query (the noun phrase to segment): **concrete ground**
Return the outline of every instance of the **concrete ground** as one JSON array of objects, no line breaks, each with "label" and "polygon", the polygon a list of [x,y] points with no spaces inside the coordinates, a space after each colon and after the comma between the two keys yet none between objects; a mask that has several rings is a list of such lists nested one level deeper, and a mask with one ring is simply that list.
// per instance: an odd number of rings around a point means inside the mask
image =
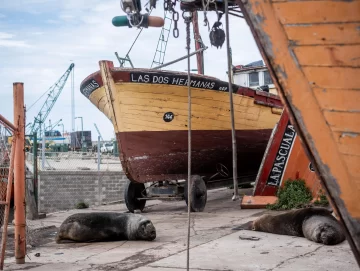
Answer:
[{"label": "concrete ground", "polygon": [[[335,246],[326,246],[309,241],[304,238],[276,235],[250,231],[236,231],[232,229],[262,214],[266,210],[241,210],[238,202],[231,202],[232,191],[227,189],[209,191],[206,209],[204,213],[192,213],[191,222],[190,266],[192,271],[265,270],[272,271],[285,270],[318,271],[343,270],[350,271],[359,269],[347,241]],[[167,202],[153,201],[147,203],[148,208],[142,213],[152,220],[157,230],[157,237],[153,242],[129,241],[94,243],[77,243],[57,244],[53,241],[31,249],[26,258],[26,264],[18,265],[14,264],[14,257],[6,258],[5,270],[72,271],[110,270],[163,271],[186,270],[186,250],[187,216],[185,202]],[[66,217],[81,210],[69,210],[71,211],[48,214],[46,219],[31,222],[30,227],[50,226],[54,225],[58,228]],[[126,212],[126,207],[122,204],[97,207],[85,210],[87,212],[97,210]],[[51,235],[55,236],[55,227]],[[37,258],[36,253],[40,254]]]}]

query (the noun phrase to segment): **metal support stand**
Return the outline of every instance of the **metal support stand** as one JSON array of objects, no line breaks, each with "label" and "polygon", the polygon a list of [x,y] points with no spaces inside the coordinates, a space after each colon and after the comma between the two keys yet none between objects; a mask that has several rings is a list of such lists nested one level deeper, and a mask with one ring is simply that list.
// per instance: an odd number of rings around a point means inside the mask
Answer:
[{"label": "metal support stand", "polygon": [[14,203],[15,215],[14,213],[15,221],[15,258],[17,264],[25,264],[26,244],[26,234],[25,203],[25,155],[24,151],[25,141],[25,123],[24,100],[24,96],[23,83],[14,83],[13,87],[14,101],[14,122],[17,127],[17,142],[15,150],[16,154],[14,160]]},{"label": "metal support stand", "polygon": [[201,52],[205,51],[208,47],[207,46],[205,47],[195,51],[194,52],[174,60],[159,66],[152,68],[153,69],[159,69],[170,65],[185,59]]},{"label": "metal support stand", "polygon": [[125,62],[129,62],[129,64],[130,64],[132,68],[134,68],[133,64],[129,56],[128,57],[128,53],[125,57],[126,58],[123,58],[119,57],[118,53],[116,51],[115,54],[119,62],[120,66],[120,67],[124,67],[125,63]]}]

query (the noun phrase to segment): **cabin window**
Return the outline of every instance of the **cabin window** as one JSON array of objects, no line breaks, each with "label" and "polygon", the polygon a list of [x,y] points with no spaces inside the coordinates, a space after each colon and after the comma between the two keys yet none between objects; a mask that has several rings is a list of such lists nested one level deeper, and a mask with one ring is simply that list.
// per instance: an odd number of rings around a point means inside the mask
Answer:
[{"label": "cabin window", "polygon": [[271,77],[268,71],[264,71],[264,84],[266,85],[273,84]]},{"label": "cabin window", "polygon": [[249,86],[258,86],[259,84],[259,76],[258,72],[253,72],[249,74]]}]

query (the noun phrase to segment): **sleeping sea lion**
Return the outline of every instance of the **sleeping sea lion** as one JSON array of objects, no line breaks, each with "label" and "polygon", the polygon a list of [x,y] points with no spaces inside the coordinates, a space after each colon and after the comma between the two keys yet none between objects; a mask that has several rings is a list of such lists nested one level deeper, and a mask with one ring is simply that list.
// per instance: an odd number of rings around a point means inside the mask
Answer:
[{"label": "sleeping sea lion", "polygon": [[126,240],[140,240],[151,241],[156,238],[156,231],[154,226],[151,221],[142,215],[129,213],[101,212],[96,212],[92,213],[82,213],[74,214],[65,219],[65,220],[61,225],[58,233],[56,237],[56,242],[58,243],[62,240],[69,240],[77,242],[111,241]]},{"label": "sleeping sea lion", "polygon": [[277,215],[263,215],[254,221],[250,221],[244,224],[241,229],[251,230],[271,233],[285,235],[304,237],[309,240],[327,245],[335,245],[345,241],[345,236],[339,222],[333,216],[330,211],[324,208],[317,208],[312,207],[301,209],[288,211]]}]

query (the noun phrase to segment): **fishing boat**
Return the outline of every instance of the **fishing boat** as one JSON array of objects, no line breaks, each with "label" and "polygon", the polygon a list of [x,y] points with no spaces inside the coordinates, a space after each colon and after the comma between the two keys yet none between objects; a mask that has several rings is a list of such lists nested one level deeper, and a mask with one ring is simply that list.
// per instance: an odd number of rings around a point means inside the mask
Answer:
[{"label": "fishing boat", "polygon": [[344,226],[351,247],[360,267],[360,169],[360,31],[360,1],[332,1],[252,0],[242,1],[237,1],[250,28],[271,74],[278,91],[289,112],[293,124],[302,140],[303,145],[319,176]]},{"label": "fishing boat", "polygon": [[[233,179],[243,182],[251,182],[255,180],[264,153],[273,128],[280,118],[283,106],[278,96],[265,91],[243,87],[208,76],[204,75],[203,51],[207,48],[201,40],[196,12],[190,12],[193,29],[196,52],[163,65],[166,46],[170,31],[162,18],[141,14],[141,7],[136,2],[122,1],[122,8],[128,15],[114,17],[112,21],[114,26],[135,26],[145,28],[149,26],[163,26],[151,69],[140,69],[134,68],[128,53],[124,59],[115,54],[121,66],[116,68],[111,61],[100,61],[100,70],[90,75],[81,82],[80,91],[87,98],[102,112],[106,115],[113,124],[117,139],[121,164],[126,175],[130,181],[126,185],[124,195],[126,205],[130,212],[143,209],[147,199],[172,198],[184,199],[188,204],[188,196],[192,198],[190,206],[192,211],[203,211],[207,198],[207,189],[233,185]],[[198,75],[159,69],[196,54]],[[180,181],[188,178],[188,115],[188,82],[191,89],[191,173],[193,177],[191,195],[187,195],[187,182]],[[214,24],[210,38],[212,46],[221,47],[224,39],[219,15],[218,22]],[[178,12],[174,10],[174,2],[167,0],[163,7],[166,11],[164,19],[170,21],[167,11],[173,14],[174,25],[173,34],[176,38],[179,33],[176,23],[179,19]],[[198,8],[194,3],[181,3],[184,10]],[[232,111],[229,104],[229,91],[231,85],[234,109]],[[232,171],[234,160],[233,153],[237,159],[237,170]],[[125,61],[130,62],[131,68],[124,68]],[[233,135],[237,141],[236,149],[232,143]],[[218,5],[219,10],[223,10],[223,5]],[[233,128],[231,115],[235,119]],[[155,7],[154,3],[150,2],[151,8]],[[232,7],[233,13],[237,11]]]},{"label": "fishing boat", "polygon": [[[109,118],[114,127],[118,143],[120,160],[125,173],[130,181],[131,188],[141,192],[144,188],[143,183],[186,179],[187,173],[187,151],[188,145],[187,132],[188,128],[187,117],[188,107],[187,100],[188,90],[186,73],[145,69],[116,68],[111,61],[100,61],[100,70],[90,75],[82,82],[80,87],[81,93]],[[205,182],[225,177],[231,181],[231,174],[229,170],[232,166],[231,125],[230,117],[228,83],[206,75],[191,74],[192,100],[192,174],[204,177]],[[278,96],[265,92],[233,85],[234,93],[234,107],[238,157],[238,172],[239,178],[247,177],[254,181],[272,130],[279,119],[282,111],[282,105]],[[129,204],[128,208],[133,212],[133,206],[143,209],[143,205],[134,204]],[[130,195],[126,195],[128,202],[136,199],[129,199]]]}]

